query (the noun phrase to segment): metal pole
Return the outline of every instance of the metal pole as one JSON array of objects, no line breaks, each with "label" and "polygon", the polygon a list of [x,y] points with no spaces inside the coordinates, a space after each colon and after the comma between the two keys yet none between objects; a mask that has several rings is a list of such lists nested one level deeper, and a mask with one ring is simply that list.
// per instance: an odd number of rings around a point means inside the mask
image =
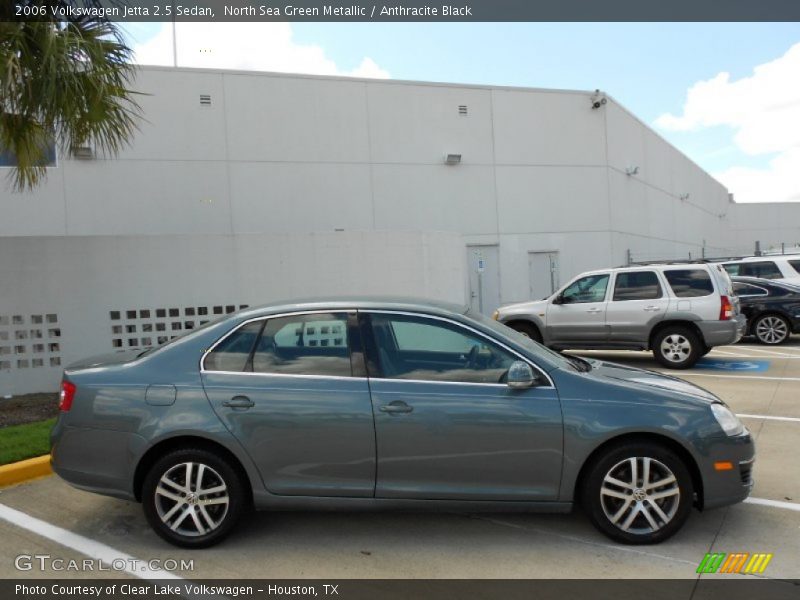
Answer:
[{"label": "metal pole", "polygon": [[478,293],[479,313],[483,314],[483,300],[482,277],[482,273],[479,269],[478,274]]},{"label": "metal pole", "polygon": [[760,241],[756,241],[755,244],[755,248],[754,255],[757,256],[761,256]]},{"label": "metal pole", "polygon": [[174,2],[172,2],[172,22],[173,44],[173,66],[177,68],[177,51],[176,28],[176,22],[175,13]]},{"label": "metal pole", "polygon": [[627,266],[629,266],[632,264],[632,260],[631,251],[629,247],[626,251],[626,254]]}]

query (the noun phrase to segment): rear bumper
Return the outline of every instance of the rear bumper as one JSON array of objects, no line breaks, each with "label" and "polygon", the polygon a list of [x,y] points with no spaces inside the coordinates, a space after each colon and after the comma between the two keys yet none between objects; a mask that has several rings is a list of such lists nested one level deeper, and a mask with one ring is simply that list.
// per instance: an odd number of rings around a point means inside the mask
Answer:
[{"label": "rear bumper", "polygon": [[747,325],[747,321],[745,315],[739,314],[732,319],[727,321],[701,321],[696,323],[702,334],[706,345],[710,347],[726,345],[732,344],[738,342],[745,334]]},{"label": "rear bumper", "polygon": [[51,466],[54,472],[68,483],[77,488],[109,496],[133,500],[133,472],[138,451],[144,444],[144,440],[139,436],[131,433],[66,426],[60,418],[51,433]]}]

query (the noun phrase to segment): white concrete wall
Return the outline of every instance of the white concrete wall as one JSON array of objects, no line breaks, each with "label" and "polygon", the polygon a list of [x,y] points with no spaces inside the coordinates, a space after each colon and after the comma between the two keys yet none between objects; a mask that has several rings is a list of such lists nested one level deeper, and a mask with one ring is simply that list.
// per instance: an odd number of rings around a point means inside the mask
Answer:
[{"label": "white concrete wall", "polygon": [[[266,251],[279,257],[281,281],[280,295],[321,293],[355,276],[350,267],[358,261],[371,263],[371,290],[463,299],[466,285],[465,245],[498,244],[500,303],[525,300],[529,293],[528,252],[558,250],[561,282],[584,270],[625,263],[629,249],[635,260],[670,258],[725,254],[728,249],[752,246],[755,239],[791,242],[800,238],[798,207],[730,204],[727,190],[614,100],[593,111],[590,93],[186,69],[144,68],[136,82],[146,119],[132,144],[115,159],[75,160],[62,156],[44,184],[31,193],[13,194],[5,181],[0,182],[0,236],[7,257],[39,256],[24,273],[35,281],[50,270],[49,259],[71,270],[59,257],[37,251],[75,237],[79,256],[95,266],[94,274],[82,271],[70,294],[118,283],[123,256],[92,245],[90,237],[121,236],[121,240],[146,239],[146,271],[130,271],[145,292],[162,281],[205,275],[189,252],[178,276],[172,267],[171,247],[206,238],[238,275],[234,282],[230,268],[214,274],[237,296],[218,300],[240,303],[271,300],[273,287],[263,280],[251,290],[241,273]],[[21,273],[3,257],[10,287],[34,295],[31,306],[41,302],[41,292],[20,281]],[[28,296],[1,289],[0,314],[13,314]],[[317,283],[307,289],[290,275],[310,269]],[[444,165],[446,152],[463,155],[458,166]],[[406,247],[399,240],[425,238],[426,244]],[[211,95],[211,106],[200,105],[200,94]],[[423,251],[442,243],[448,251]],[[404,267],[427,276],[403,275]],[[626,175],[628,167],[639,167],[636,175]],[[184,302],[171,296],[162,302]]]},{"label": "white concrete wall", "polygon": [[[179,334],[186,322],[214,318],[186,314],[185,308],[223,306],[258,305],[284,299],[360,295],[417,296],[464,303],[465,260],[461,237],[455,234],[428,234],[416,232],[332,232],[296,234],[138,236],[0,237],[0,395],[56,390],[63,366],[83,357],[115,351],[113,339],[121,339],[123,348],[132,347],[127,340],[136,339],[134,347],[145,347],[143,336],[156,343],[158,337]],[[153,319],[125,320],[127,310],[151,310]],[[154,315],[157,308],[178,308],[180,317],[156,319]],[[142,332],[142,323],[167,322],[167,331]],[[137,332],[113,334],[112,326],[136,325]],[[121,311],[121,321],[111,321],[109,311]],[[46,315],[57,315],[56,323],[47,323]],[[32,323],[32,317],[43,316],[43,324]],[[41,368],[32,366],[35,359],[43,360]],[[45,345],[43,351],[34,351],[34,344]],[[181,330],[172,330],[172,323],[181,323]],[[51,367],[50,358],[59,359]],[[59,349],[49,350],[54,342]]]}]

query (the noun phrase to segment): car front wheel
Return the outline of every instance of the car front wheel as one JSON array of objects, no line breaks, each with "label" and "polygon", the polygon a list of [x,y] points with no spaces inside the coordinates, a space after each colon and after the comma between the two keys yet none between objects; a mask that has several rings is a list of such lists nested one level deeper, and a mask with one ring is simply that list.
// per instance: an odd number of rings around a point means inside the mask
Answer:
[{"label": "car front wheel", "polygon": [[244,489],[239,474],[227,461],[216,454],[204,449],[181,449],[169,453],[157,461],[146,475],[142,490],[142,499],[145,516],[157,534],[169,542],[181,547],[198,548],[210,546],[219,542],[228,535],[241,515],[245,505]]},{"label": "car front wheel", "polygon": [[684,369],[692,367],[701,357],[701,352],[704,347],[696,333],[686,327],[667,327],[656,334],[653,341],[652,350],[655,359],[664,367],[674,369]]},{"label": "car front wheel", "polygon": [[693,491],[691,477],[686,466],[681,459],[668,449],[657,444],[635,443],[616,447],[602,456],[591,466],[582,491],[582,503],[592,523],[602,532],[614,540],[628,544],[652,544],[662,542],[676,533],[688,519],[693,499]]}]

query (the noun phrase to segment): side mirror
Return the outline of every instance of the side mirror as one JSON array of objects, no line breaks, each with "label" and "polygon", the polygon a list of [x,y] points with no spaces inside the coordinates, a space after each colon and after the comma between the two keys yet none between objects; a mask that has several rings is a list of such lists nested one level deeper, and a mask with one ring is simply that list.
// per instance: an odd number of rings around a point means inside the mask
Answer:
[{"label": "side mirror", "polygon": [[562,294],[558,294],[552,301],[552,304],[557,305],[562,304],[563,302],[563,296]]},{"label": "side mirror", "polygon": [[536,378],[530,365],[522,361],[514,361],[511,365],[508,371],[507,378],[507,385],[512,388],[519,389],[529,388],[535,385],[536,381]]}]

